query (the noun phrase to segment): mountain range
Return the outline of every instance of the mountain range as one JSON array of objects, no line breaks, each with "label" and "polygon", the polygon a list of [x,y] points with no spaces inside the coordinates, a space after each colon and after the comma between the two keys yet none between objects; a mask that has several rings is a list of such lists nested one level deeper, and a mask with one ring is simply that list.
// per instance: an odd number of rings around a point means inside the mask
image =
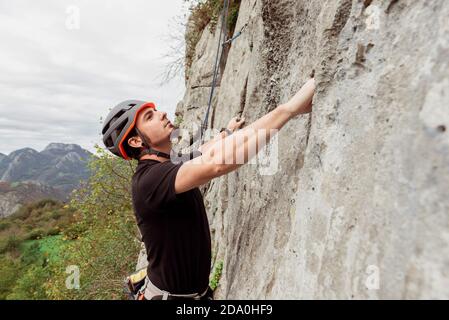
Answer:
[{"label": "mountain range", "polygon": [[0,153],[0,217],[9,215],[22,204],[27,202],[36,200],[45,197],[66,201],[72,190],[79,186],[80,181],[87,179],[89,175],[87,163],[92,153],[75,144],[51,143],[45,148],[39,152],[31,148],[23,148],[12,152],[8,155]]}]

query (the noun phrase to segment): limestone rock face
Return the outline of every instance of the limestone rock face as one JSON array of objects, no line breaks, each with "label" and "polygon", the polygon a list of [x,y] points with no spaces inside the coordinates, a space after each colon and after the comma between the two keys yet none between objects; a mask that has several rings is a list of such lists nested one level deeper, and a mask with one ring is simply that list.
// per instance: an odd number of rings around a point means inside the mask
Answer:
[{"label": "limestone rock face", "polygon": [[[449,298],[449,110],[449,2],[445,0],[426,1],[404,0],[331,0],[317,1],[295,0],[242,0],[236,28],[236,32],[247,22],[247,27],[224,53],[225,62],[213,102],[210,124],[214,129],[224,127],[232,116],[242,114],[250,123],[288,100],[314,72],[317,85],[313,113],[293,119],[279,133],[270,147],[278,153],[268,166],[261,162],[245,165],[237,171],[215,180],[203,189],[212,233],[214,261],[223,261],[223,271],[215,299],[356,299]],[[183,120],[181,126],[190,129],[193,124],[199,126],[207,106],[215,54],[220,28],[219,24],[213,35],[207,28],[202,34],[191,69],[184,99],[178,104],[177,113]]]}]

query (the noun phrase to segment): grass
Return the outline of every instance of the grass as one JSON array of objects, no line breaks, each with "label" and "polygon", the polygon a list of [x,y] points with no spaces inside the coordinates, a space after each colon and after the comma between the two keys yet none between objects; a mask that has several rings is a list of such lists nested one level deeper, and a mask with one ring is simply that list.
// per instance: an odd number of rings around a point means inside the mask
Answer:
[{"label": "grass", "polygon": [[60,261],[63,252],[70,242],[63,240],[62,232],[74,222],[74,211],[67,208],[61,203],[50,199],[45,199],[23,206],[9,217],[3,218],[0,222],[0,299],[44,299],[48,298],[43,285],[52,276],[47,264]]},{"label": "grass", "polygon": [[14,251],[10,250],[0,255],[0,299],[49,299],[45,289],[45,283],[54,276],[48,266],[51,263],[61,262],[63,250],[69,245],[69,242],[63,240],[62,235],[50,236],[37,240],[28,240],[17,242]]},{"label": "grass", "polygon": [[25,252],[32,246],[37,244],[40,252],[43,256],[53,261],[59,261],[61,257],[60,258],[60,254],[63,250],[66,245],[67,245],[67,241],[63,240],[63,235],[56,235],[52,236],[49,236],[42,239],[36,240],[28,240],[23,242],[21,248],[21,252]]}]

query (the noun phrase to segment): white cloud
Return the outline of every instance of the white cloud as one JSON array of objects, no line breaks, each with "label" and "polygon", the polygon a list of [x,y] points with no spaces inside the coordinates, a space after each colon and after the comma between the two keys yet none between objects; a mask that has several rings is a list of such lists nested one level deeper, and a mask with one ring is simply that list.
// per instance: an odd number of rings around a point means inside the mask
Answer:
[{"label": "white cloud", "polygon": [[[100,117],[105,117],[109,108],[121,101],[132,98],[153,101],[173,117],[175,107],[184,94],[184,79],[180,77],[161,87],[157,83],[167,61],[161,58],[173,44],[168,42],[169,34],[176,32],[170,22],[176,17],[186,13],[186,7],[183,0],[154,1],[136,0],[131,1],[117,0],[62,0],[56,1],[0,0],[0,118],[0,152],[7,154],[14,150],[25,147],[41,150],[50,142],[76,143],[92,151],[95,143],[101,144],[101,128]],[[70,5],[80,8],[80,29],[71,30],[66,27],[67,14],[66,10]]]}]

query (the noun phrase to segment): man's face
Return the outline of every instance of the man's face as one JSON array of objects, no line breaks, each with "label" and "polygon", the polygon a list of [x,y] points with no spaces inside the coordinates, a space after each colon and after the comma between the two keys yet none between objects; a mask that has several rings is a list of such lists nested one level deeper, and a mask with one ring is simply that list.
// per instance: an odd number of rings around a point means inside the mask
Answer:
[{"label": "man's face", "polygon": [[167,113],[165,112],[157,111],[152,108],[146,108],[139,113],[136,123],[137,128],[142,132],[149,141],[148,141],[151,145],[153,147],[165,145],[170,142],[170,136],[171,132],[175,129],[172,123],[166,117]]}]

